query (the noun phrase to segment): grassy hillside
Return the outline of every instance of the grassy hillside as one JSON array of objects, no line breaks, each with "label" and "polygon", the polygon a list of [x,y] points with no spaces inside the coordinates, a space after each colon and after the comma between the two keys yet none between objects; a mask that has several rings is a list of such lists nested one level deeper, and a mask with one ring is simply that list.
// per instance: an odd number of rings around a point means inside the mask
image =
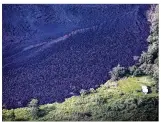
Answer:
[{"label": "grassy hillside", "polygon": [[[88,92],[84,92],[79,96],[74,96],[65,100],[65,102],[61,103],[56,103],[43,105],[39,106],[39,109],[37,118],[33,118],[36,120],[92,120],[110,120],[150,120],[158,120],[158,93],[156,93],[156,83],[151,77],[147,76],[144,76],[140,77],[130,77],[122,79],[118,81],[118,84],[115,84],[116,82],[107,81],[106,83],[102,85],[97,89],[96,90],[92,89]],[[20,108],[8,110],[4,109],[3,112],[3,120],[33,120],[31,113],[31,109],[27,107],[25,108]],[[141,92],[141,87],[142,85],[146,85],[150,87],[151,91],[152,92],[146,95],[145,94]]]},{"label": "grassy hillside", "polygon": [[[104,120],[108,121],[113,120],[121,121],[126,120],[131,121],[129,120],[138,121],[157,121],[158,119],[158,77],[159,73],[158,56],[158,42],[159,44],[158,35],[158,6],[152,6],[151,13],[149,18],[151,18],[150,22],[151,22],[150,34],[147,40],[149,44],[147,52],[143,52],[139,59],[138,63],[132,67],[125,68],[118,66],[111,71],[112,77],[110,78],[115,77],[116,83],[114,80],[110,80],[103,84],[97,89],[93,89],[93,88],[88,91],[82,90],[80,96],[74,96],[65,100],[64,102],[60,103],[47,104],[39,106],[36,100],[30,102],[30,107],[19,108],[15,109],[8,110],[3,108],[3,120],[5,121],[10,120],[14,121],[19,120],[39,120],[43,121],[70,120],[74,121],[79,120],[87,121],[91,120],[98,121]],[[143,93],[141,88],[142,84],[148,86],[149,91],[148,95]],[[126,73],[126,70],[128,70],[129,74]]]}]

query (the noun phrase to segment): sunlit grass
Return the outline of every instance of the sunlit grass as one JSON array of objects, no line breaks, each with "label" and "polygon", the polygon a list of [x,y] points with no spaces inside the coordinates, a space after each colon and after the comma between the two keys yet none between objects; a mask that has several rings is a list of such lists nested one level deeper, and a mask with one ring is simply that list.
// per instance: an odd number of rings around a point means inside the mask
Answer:
[{"label": "sunlit grass", "polygon": [[[157,113],[158,105],[156,104],[158,100],[158,93],[155,92],[155,82],[152,78],[145,76],[143,77],[130,77],[122,79],[118,81],[118,86],[116,87],[107,87],[108,85],[106,84],[112,84],[111,81],[107,81],[107,83],[101,85],[100,87],[96,89],[94,93],[90,93],[85,95],[78,96],[74,96],[65,100],[63,103],[57,103],[42,105],[38,108],[40,108],[39,116],[38,120],[74,120],[84,120],[88,121],[93,120],[144,120],[156,120],[157,118]],[[19,108],[14,110],[15,117],[14,120],[31,120],[30,114],[29,112],[29,108]],[[146,85],[152,88],[152,93],[145,95],[145,94],[141,92],[137,92],[136,90],[141,90],[141,85]],[[6,120],[10,120],[14,119],[11,116],[13,112],[13,110],[3,110],[3,119]],[[144,112],[144,108],[145,109],[147,113]],[[151,113],[153,117],[152,119],[151,117]]]}]

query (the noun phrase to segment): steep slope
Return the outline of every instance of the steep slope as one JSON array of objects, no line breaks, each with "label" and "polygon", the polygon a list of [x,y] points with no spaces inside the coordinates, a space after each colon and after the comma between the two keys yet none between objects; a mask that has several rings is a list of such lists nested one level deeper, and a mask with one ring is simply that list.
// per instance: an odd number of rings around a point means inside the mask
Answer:
[{"label": "steep slope", "polygon": [[[44,5],[40,6],[36,5],[16,5],[9,6],[5,5],[3,13],[4,17],[3,22],[3,94],[3,104],[8,108],[25,107],[31,98],[36,98],[40,100],[40,104],[50,103],[56,101],[62,101],[66,98],[72,96],[73,93],[78,95],[81,88],[86,89],[98,87],[102,83],[103,83],[109,78],[107,73],[115,66],[119,63],[124,66],[130,66],[134,64],[133,57],[135,55],[140,55],[143,50],[146,50],[147,44],[145,40],[149,33],[149,27],[145,15],[149,5],[80,5],[63,5],[65,6],[57,5]],[[15,21],[7,17],[13,9],[14,11],[11,16]],[[28,25],[29,30],[25,29],[24,25]],[[19,15],[21,19],[14,19]],[[18,35],[24,39],[18,39]],[[7,28],[8,24],[13,26]],[[36,32],[30,31],[36,29]],[[55,14],[53,16],[51,11]],[[72,24],[71,21],[75,21]],[[72,25],[76,25],[74,28]],[[23,31],[20,34],[19,31]],[[73,27],[69,28],[70,25]],[[35,15],[37,15],[35,19]]]},{"label": "steep slope", "polygon": [[[40,106],[40,109],[38,114],[38,118],[36,118],[36,120],[47,121],[59,120],[64,121],[70,120],[75,121],[102,121],[109,121],[113,120],[120,121],[130,120],[137,121],[157,121],[158,119],[158,93],[156,93],[155,84],[156,86],[156,81],[155,81],[149,77],[145,76],[147,77],[131,77],[122,79],[118,81],[118,87],[116,87],[112,86],[113,82],[109,81],[103,85],[99,88],[95,90],[91,90],[90,93],[84,94],[80,96],[74,96],[65,100],[66,101],[62,103],[58,103],[48,104]],[[27,108],[22,108],[7,110],[3,109],[3,120],[33,120],[32,116],[31,115],[30,108],[25,107]],[[145,85],[150,87],[151,91],[150,93],[146,95],[141,91],[141,85]]]},{"label": "steep slope", "polygon": [[[30,107],[19,108],[15,109],[8,110],[3,108],[3,120],[39,120],[44,121],[49,120],[47,121],[60,120],[68,120],[77,121],[81,120],[84,121],[88,121],[92,120],[94,121],[98,120],[98,121],[102,120],[109,121],[113,120],[120,121],[158,121],[158,102],[159,98],[158,93],[158,68],[159,70],[158,62],[158,45],[154,45],[154,50],[156,49],[156,55],[151,54],[154,58],[147,58],[147,53],[149,57],[149,49],[153,49],[153,44],[158,43],[158,11],[158,6],[153,5],[150,11],[150,18],[155,21],[151,21],[151,28],[149,37],[147,40],[149,44],[147,52],[143,52],[144,56],[143,61],[145,62],[140,63],[140,62],[136,64],[137,68],[133,71],[140,70],[140,69],[144,71],[143,73],[152,76],[143,76],[143,74],[138,73],[141,77],[135,77],[136,73],[132,73],[133,76],[125,77],[115,82],[111,80],[108,81],[95,90],[93,88],[88,91],[81,91],[81,96],[72,96],[71,98],[65,99],[65,101],[61,103],[56,102],[52,104],[48,104],[37,106],[38,104],[34,104],[34,108]],[[153,72],[151,73],[145,71],[148,69],[141,68],[143,64],[155,66],[156,70],[152,69],[148,70]],[[142,91],[141,86],[148,86],[149,93],[145,95]],[[155,59],[157,61],[149,62]],[[139,61],[142,57],[142,54],[139,59]],[[35,108],[38,111],[34,111]]]}]

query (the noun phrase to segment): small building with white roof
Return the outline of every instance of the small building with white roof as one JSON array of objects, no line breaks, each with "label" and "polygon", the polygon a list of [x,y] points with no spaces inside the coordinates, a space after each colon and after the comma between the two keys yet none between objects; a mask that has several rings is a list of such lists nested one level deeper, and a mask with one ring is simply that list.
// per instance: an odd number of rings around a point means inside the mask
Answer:
[{"label": "small building with white roof", "polygon": [[149,93],[148,92],[148,87],[144,85],[142,85],[142,92],[145,94]]}]

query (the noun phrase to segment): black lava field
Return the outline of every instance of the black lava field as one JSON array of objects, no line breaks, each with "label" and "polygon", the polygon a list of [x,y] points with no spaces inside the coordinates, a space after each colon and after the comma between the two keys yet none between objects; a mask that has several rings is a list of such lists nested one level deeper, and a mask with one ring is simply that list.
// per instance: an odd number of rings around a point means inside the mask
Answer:
[{"label": "black lava field", "polygon": [[146,13],[149,8],[149,5],[76,5],[52,5],[3,5],[3,50],[3,104],[8,108],[15,108],[25,106],[33,98],[37,98],[40,102],[40,104],[51,103],[56,101],[61,103],[64,99],[74,95],[78,95],[80,90],[83,89],[95,88],[109,79],[108,72],[115,66],[119,64],[126,67],[134,64],[133,56],[139,56],[142,52],[147,50],[147,44],[146,39],[149,34],[149,24],[146,19]]}]

